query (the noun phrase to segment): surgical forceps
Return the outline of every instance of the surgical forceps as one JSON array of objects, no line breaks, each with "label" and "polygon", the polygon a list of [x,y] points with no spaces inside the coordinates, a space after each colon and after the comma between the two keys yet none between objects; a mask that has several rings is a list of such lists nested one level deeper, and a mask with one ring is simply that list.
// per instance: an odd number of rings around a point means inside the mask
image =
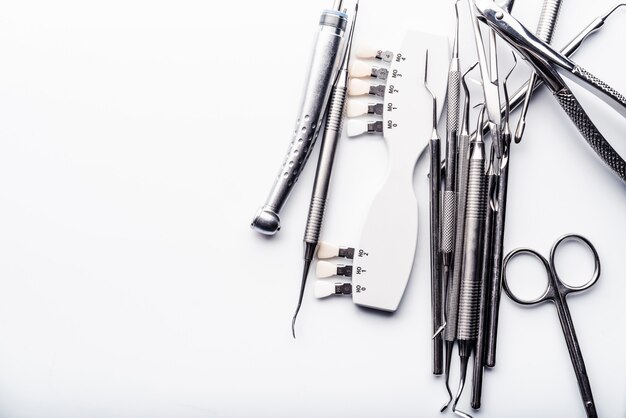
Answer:
[{"label": "surgical forceps", "polygon": [[[544,302],[551,302],[555,305],[575,372],[586,413],[588,417],[598,417],[593,397],[590,384],[580,347],[577,338],[566,299],[567,295],[584,291],[593,286],[599,278],[601,269],[598,253],[590,241],[580,235],[570,234],[557,239],[551,250],[549,261],[536,251],[528,248],[520,248],[513,251],[505,257],[503,271],[503,282],[504,290],[511,299],[517,303],[526,306],[538,305]],[[513,258],[523,254],[533,256],[543,263],[546,271],[548,281],[546,289],[542,296],[533,300],[527,300],[517,297],[510,289],[506,276],[506,267]],[[595,265],[593,275],[587,283],[581,286],[575,286],[569,285],[561,280],[555,268],[555,255],[560,245],[568,241],[576,241],[581,243],[591,251]]]},{"label": "surgical forceps", "polygon": [[552,92],[560,105],[598,156],[607,164],[622,181],[626,182],[626,162],[601,134],[569,88],[557,70],[562,69],[565,76],[594,93],[626,117],[626,97],[587,71],[540,40],[505,10],[490,0],[476,0],[475,3],[478,14],[478,19],[485,22],[526,59]]}]

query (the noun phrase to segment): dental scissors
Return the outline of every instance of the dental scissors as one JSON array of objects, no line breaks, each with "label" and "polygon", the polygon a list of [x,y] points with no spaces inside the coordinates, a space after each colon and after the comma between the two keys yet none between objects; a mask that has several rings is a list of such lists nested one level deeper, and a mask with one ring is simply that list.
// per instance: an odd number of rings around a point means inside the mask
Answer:
[{"label": "dental scissors", "polygon": [[[575,372],[586,413],[588,417],[597,417],[596,406],[594,402],[589,379],[568,306],[566,298],[569,294],[585,291],[594,285],[599,278],[601,268],[598,254],[592,243],[587,239],[579,235],[569,234],[558,239],[551,249],[549,261],[536,251],[528,248],[521,248],[514,250],[506,256],[503,266],[503,286],[506,293],[512,300],[521,305],[528,306],[538,305],[545,302],[551,302],[555,305]],[[514,258],[523,254],[530,255],[541,261],[545,268],[547,276],[547,286],[543,294],[538,299],[528,300],[516,296],[507,283],[506,269],[508,264]],[[575,240],[588,248],[592,254],[595,266],[591,279],[585,284],[581,286],[573,286],[563,282],[556,271],[555,262],[555,256],[562,243]]]}]

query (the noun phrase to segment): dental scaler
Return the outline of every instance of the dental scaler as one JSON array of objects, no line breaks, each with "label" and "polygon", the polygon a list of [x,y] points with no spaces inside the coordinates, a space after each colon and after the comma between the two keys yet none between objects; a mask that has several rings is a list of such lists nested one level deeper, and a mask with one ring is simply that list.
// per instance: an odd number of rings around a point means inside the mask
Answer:
[{"label": "dental scaler", "polygon": [[323,137],[321,143],[320,154],[308,214],[304,237],[304,267],[299,298],[292,322],[292,333],[295,339],[295,322],[302,303],[308,274],[319,240],[325,210],[337,145],[342,133],[344,114],[348,85],[348,70],[350,66],[350,60],[351,48],[358,11],[359,4],[357,0],[352,18],[351,26],[343,56],[342,63],[339,70],[339,75],[333,88]]},{"label": "dental scaler", "polygon": [[348,23],[347,15],[342,10],[343,0],[335,0],[333,10],[326,10],[321,14],[317,39],[314,49],[304,96],[289,149],[265,204],[260,208],[251,224],[252,228],[263,234],[274,235],[280,228],[279,212],[283,207],[306,163],[317,138],[328,103],[332,88],[337,76],[344,35]]}]

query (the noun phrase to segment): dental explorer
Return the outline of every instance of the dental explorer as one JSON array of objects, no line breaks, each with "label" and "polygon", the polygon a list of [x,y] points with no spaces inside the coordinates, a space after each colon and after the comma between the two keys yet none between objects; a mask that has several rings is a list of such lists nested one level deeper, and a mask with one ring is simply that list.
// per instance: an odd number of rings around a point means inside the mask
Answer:
[{"label": "dental explorer", "polygon": [[295,339],[295,324],[302,302],[308,274],[318,243],[324,215],[337,146],[342,133],[345,103],[347,94],[348,76],[352,43],[358,14],[359,0],[356,1],[350,31],[348,36],[343,59],[338,76],[332,91],[330,105],[322,140],[316,174],[308,214],[304,237],[304,266],[298,302],[292,321],[292,334]]},{"label": "dental explorer", "polygon": [[[442,200],[443,206],[442,211],[441,244],[443,271],[442,283],[447,284],[454,252],[456,205],[457,192],[456,188],[457,156],[457,140],[459,128],[460,94],[460,80],[459,39],[459,23],[458,0],[455,3],[456,22],[452,56],[448,74],[447,99],[447,121],[446,144],[446,165],[444,190],[442,194]],[[442,369],[442,360],[438,365],[438,370]],[[435,338],[442,339],[438,334]]]},{"label": "dental explorer", "polygon": [[440,139],[437,129],[438,122],[437,99],[433,91],[428,87],[428,50],[426,50],[424,77],[424,86],[432,98],[432,132],[429,144],[430,154],[430,172],[429,176],[430,188],[430,242],[431,294],[432,328],[434,335],[432,340],[433,346],[433,374],[438,375],[442,374],[443,354],[443,344],[442,335],[436,333],[443,323],[443,311],[441,265],[440,232],[440,198],[441,176],[441,160]]},{"label": "dental explorer", "polygon": [[473,409],[480,409],[481,404],[484,369],[486,362],[487,338],[488,320],[489,316],[491,273],[493,258],[494,234],[494,226],[500,207],[499,196],[499,183],[504,169],[508,170],[508,164],[510,156],[511,137],[510,124],[510,97],[508,89],[508,82],[509,78],[517,66],[517,58],[513,53],[514,64],[509,72],[505,77],[503,85],[505,112],[503,120],[503,136],[504,152],[502,160],[496,161],[492,144],[491,156],[487,176],[487,199],[482,258],[480,299],[478,321],[478,333],[473,368],[473,378],[471,404]]},{"label": "dental explorer", "polygon": [[[544,0],[542,9],[536,33],[537,37],[548,44],[551,43],[558,19],[562,3],[562,0]],[[533,91],[532,89],[529,89],[525,97],[521,113],[515,133],[515,143],[519,143],[521,141],[526,125],[526,118],[530,101]],[[536,72],[532,71],[529,81],[529,85],[534,85],[538,77]]]},{"label": "dental explorer", "polygon": [[[485,164],[485,153],[482,135],[477,135],[470,145],[470,153],[465,221],[465,242],[463,252],[463,265],[460,296],[459,298],[457,340],[460,360],[460,378],[459,387],[452,407],[452,411],[462,416],[468,416],[456,408],[464,387],[469,359],[475,347],[478,331],[478,319],[479,301],[481,286],[481,267],[483,244],[483,231],[486,213],[486,179],[484,170]],[[477,126],[481,128],[485,114],[485,106],[480,112]]]},{"label": "dental explorer", "polygon": [[319,23],[319,31],[314,49],[304,96],[289,149],[265,204],[258,211],[251,224],[252,228],[265,235],[274,235],[280,228],[280,221],[279,214],[305,166],[311,151],[316,141],[328,103],[332,87],[337,77],[340,61],[339,57],[347,24],[347,16],[342,10],[343,0],[335,0],[333,10],[325,10],[321,15]]},{"label": "dental explorer", "polygon": [[452,277],[447,280],[445,304],[445,327],[442,332],[445,343],[445,385],[450,399],[440,408],[442,412],[448,407],[453,398],[449,383],[451,361],[454,344],[457,333],[458,306],[462,265],[462,254],[464,243],[465,214],[468,170],[469,170],[469,148],[470,140],[469,129],[470,107],[470,93],[466,81],[466,76],[478,65],[475,63],[465,71],[461,78],[461,83],[464,94],[463,106],[461,120],[461,132],[459,138],[459,150],[457,162],[457,202],[456,209],[455,254],[453,265]]}]

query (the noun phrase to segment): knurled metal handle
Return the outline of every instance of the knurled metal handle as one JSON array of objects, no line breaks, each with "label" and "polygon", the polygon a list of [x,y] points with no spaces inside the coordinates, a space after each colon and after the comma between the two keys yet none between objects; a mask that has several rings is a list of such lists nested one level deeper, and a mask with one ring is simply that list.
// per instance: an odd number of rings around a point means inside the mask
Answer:
[{"label": "knurled metal handle", "polygon": [[452,191],[443,191],[443,212],[442,235],[442,239],[441,248],[444,253],[452,253],[454,245],[456,206],[456,193]]},{"label": "knurled metal handle", "polygon": [[626,108],[626,97],[603,81],[586,70],[578,65],[576,65],[572,71],[572,73],[581,77],[586,81],[604,93],[608,96],[612,98]]},{"label": "knurled metal handle", "polygon": [[[462,340],[476,339],[478,332],[478,313],[479,309],[481,280],[480,275],[480,265],[482,249],[481,240],[482,227],[486,216],[486,178],[484,174],[484,160],[470,160],[466,214],[466,240],[464,256],[464,266],[459,301],[457,337]],[[468,264],[470,260],[474,262]]]},{"label": "knurled metal handle", "polygon": [[622,181],[626,182],[626,162],[608,142],[599,131],[575,97],[569,89],[565,88],[555,94],[556,99],[578,129],[587,142],[596,153],[614,172]]},{"label": "knurled metal handle", "polygon": [[459,122],[460,96],[460,81],[461,75],[460,71],[450,71],[448,75],[448,90],[447,113],[447,132],[458,131]]}]

